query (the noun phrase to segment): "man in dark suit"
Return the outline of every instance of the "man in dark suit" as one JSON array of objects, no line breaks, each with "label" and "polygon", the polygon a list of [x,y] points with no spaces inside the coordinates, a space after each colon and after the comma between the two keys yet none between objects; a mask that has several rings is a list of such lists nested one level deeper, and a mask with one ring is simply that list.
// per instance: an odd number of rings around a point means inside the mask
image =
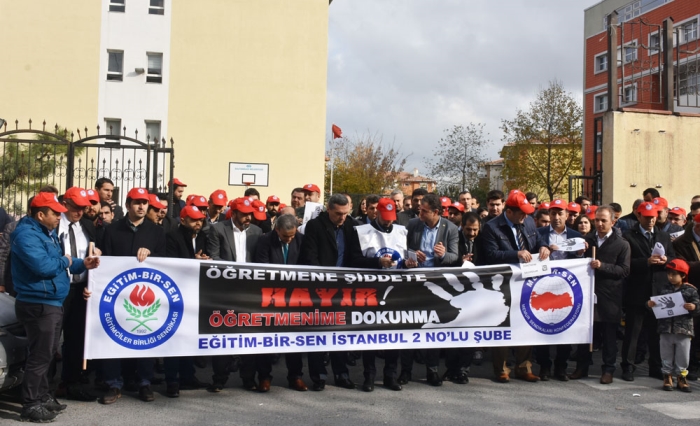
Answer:
[{"label": "man in dark suit", "polygon": [[412,192],[411,199],[411,209],[407,210],[405,209],[397,214],[397,223],[403,226],[407,226],[410,220],[418,217],[421,201],[428,192],[425,188],[417,188]]},{"label": "man in dark suit", "polygon": [[[252,197],[240,197],[231,202],[231,220],[224,220],[212,225],[207,236],[207,254],[214,260],[231,261],[241,263],[252,262],[256,244],[263,231],[255,225],[251,224],[254,210]],[[221,392],[229,376],[229,370],[233,361],[233,356],[212,356],[213,382],[209,390],[213,392]],[[241,357],[242,363],[240,374],[245,389],[252,390],[258,389],[258,385],[255,381],[255,355],[246,355]]]},{"label": "man in dark suit", "polygon": [[[548,215],[550,219],[550,225],[538,229],[537,231],[545,246],[550,249],[550,260],[558,260],[583,256],[584,250],[577,252],[573,252],[557,251],[563,242],[572,238],[582,238],[581,234],[571,228],[567,228],[566,223],[568,218],[567,203],[561,199],[555,199],[549,205]],[[555,345],[556,353],[554,364],[550,358],[552,345],[544,345],[536,347],[535,352],[537,362],[540,366],[539,378],[543,381],[548,381],[551,375],[552,363],[554,366],[554,377],[561,381],[568,381],[569,379],[566,373],[567,365],[567,361],[571,352],[571,344]]]},{"label": "man in dark suit", "polygon": [[[419,205],[419,217],[409,221],[407,229],[407,244],[409,251],[414,251],[417,260],[407,259],[405,263],[408,268],[450,266],[458,261],[459,245],[459,230],[454,224],[441,216],[441,200],[436,194],[427,194],[422,199]],[[439,361],[439,349],[429,349],[424,352],[428,383],[433,386],[442,386],[442,380],[438,373]],[[413,357],[412,351],[404,351],[401,356],[402,371],[399,380],[399,384],[404,384],[411,380]]]},{"label": "man in dark suit", "polygon": [[[304,235],[297,232],[297,219],[292,213],[276,217],[274,230],[260,237],[258,241],[253,259],[255,263],[297,265],[299,258]],[[285,361],[288,372],[287,379],[290,388],[299,391],[307,391],[307,386],[302,379],[303,373],[303,362],[301,353],[285,353]],[[256,366],[260,377],[266,377],[260,379],[259,389],[270,388],[273,354],[257,355]]]},{"label": "man in dark suit", "polygon": [[[500,264],[505,263],[516,264],[521,262],[528,263],[533,259],[530,252],[538,252],[540,261],[549,257],[549,250],[537,232],[534,220],[529,216],[535,210],[527,200],[525,194],[518,190],[514,190],[508,196],[503,213],[486,223],[482,232],[486,264]],[[516,347],[515,351],[516,363],[516,377],[530,382],[539,381],[539,377],[532,373],[530,360],[532,353],[532,347]],[[493,348],[493,366],[497,381],[504,383],[509,382],[510,369],[506,365],[509,348],[505,347]]]},{"label": "man in dark suit", "polygon": [[[180,223],[166,234],[166,256],[172,258],[209,260],[206,254],[207,240],[207,235],[202,231],[203,223],[206,217],[200,210],[193,206],[185,206],[180,213]],[[195,377],[194,357],[165,357],[163,363],[165,371],[166,391],[166,396],[174,398],[179,396],[180,388],[189,389],[206,388],[208,384],[201,382]]]},{"label": "man in dark suit", "polygon": [[[633,363],[637,347],[637,341],[642,330],[646,330],[649,350],[649,376],[662,379],[659,340],[657,329],[657,322],[652,311],[646,307],[646,303],[652,295],[657,295],[659,288],[667,282],[665,266],[666,262],[675,258],[675,252],[668,233],[654,228],[658,215],[657,206],[651,202],[642,202],[637,209],[639,223],[622,235],[629,242],[631,250],[631,268],[623,301],[626,309],[625,320],[625,334],[623,342],[621,358],[622,378],[627,381],[633,381],[635,367]],[[664,247],[665,256],[651,255],[657,242]]]},{"label": "man in dark suit", "polygon": [[[596,211],[595,222],[595,231],[586,235],[588,247],[585,256],[593,258],[590,265],[595,271],[595,293],[597,301],[594,314],[594,334],[600,334],[602,347],[602,372],[600,384],[612,384],[616,362],[617,348],[616,334],[622,315],[622,300],[624,279],[628,276],[630,269],[630,245],[613,227],[614,219],[614,210],[609,206],[602,206]],[[589,344],[579,344],[577,351],[576,371],[568,377],[575,380],[587,377],[589,368],[592,362],[592,355]],[[593,248],[597,248],[596,254],[593,253]]]},{"label": "man in dark suit", "polygon": [[[315,218],[306,223],[302,249],[302,255],[301,264],[309,265],[338,267],[345,266],[345,262],[347,243],[352,235],[355,222],[349,217],[350,211],[350,202],[344,194],[333,194],[328,201],[327,211],[321,213]],[[354,389],[354,383],[350,380],[346,363],[347,357],[345,352],[330,352],[330,359],[336,385],[348,389]],[[323,360],[323,352],[312,352],[308,354],[308,359],[310,376],[314,383],[312,389],[316,391],[322,391],[325,387],[327,372]]]},{"label": "man in dark suit", "polygon": [[481,230],[481,221],[477,213],[473,212],[467,212],[462,215],[461,228],[459,235],[459,241],[458,258],[454,266],[461,266],[466,260],[477,266],[484,265],[484,256],[482,240],[480,236]]}]

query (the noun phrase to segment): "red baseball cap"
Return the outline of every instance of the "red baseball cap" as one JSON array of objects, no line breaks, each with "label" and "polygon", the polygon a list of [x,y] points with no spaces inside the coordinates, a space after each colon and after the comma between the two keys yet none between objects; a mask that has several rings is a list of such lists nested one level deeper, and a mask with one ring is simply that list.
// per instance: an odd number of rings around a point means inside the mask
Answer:
[{"label": "red baseball cap", "polygon": [[58,199],[54,193],[50,192],[39,192],[33,199],[31,203],[30,207],[48,207],[55,212],[60,213],[64,213],[68,211],[64,206],[59,203]]},{"label": "red baseball cap", "polygon": [[205,218],[206,217],[199,209],[194,206],[187,206],[182,209],[180,213],[180,217],[181,219],[187,217],[188,217],[194,220],[200,220]]},{"label": "red baseball cap", "polygon": [[549,202],[543,202],[539,204],[538,210],[549,210],[551,203]]},{"label": "red baseball cap", "polygon": [[162,209],[167,208],[167,204],[161,202],[160,198],[155,194],[148,194],[148,204],[153,207],[158,209]]},{"label": "red baseball cap", "polygon": [[254,213],[255,209],[253,206],[253,199],[249,197],[240,197],[232,200],[231,205],[231,210],[236,210],[246,214]]},{"label": "red baseball cap", "polygon": [[87,193],[87,197],[90,202],[94,204],[99,204],[101,201],[99,195],[95,190],[91,189],[87,189],[86,191]]},{"label": "red baseball cap", "polygon": [[506,206],[511,207],[518,208],[526,214],[532,214],[535,210],[533,206],[529,202],[526,197],[524,193],[518,190],[512,190],[508,196],[506,202]]},{"label": "red baseball cap", "polygon": [[253,204],[252,205],[254,209],[253,213],[256,220],[263,221],[267,219],[267,210],[265,204],[258,200],[253,200]]},{"label": "red baseball cap", "polygon": [[667,261],[666,268],[669,269],[674,270],[684,274],[687,276],[689,272],[689,267],[688,263],[681,259],[676,258],[668,262]]},{"label": "red baseball cap", "polygon": [[698,215],[695,215],[693,219],[695,223],[700,223],[700,214],[696,214]]},{"label": "red baseball cap", "polygon": [[549,203],[549,209],[553,209],[554,208],[563,210],[567,209],[567,204],[564,200],[560,199],[555,199]]},{"label": "red baseball cap", "polygon": [[280,211],[285,208],[287,207],[287,205],[283,203],[280,203],[280,204],[278,208],[279,212]]},{"label": "red baseball cap", "polygon": [[464,213],[465,209],[463,205],[462,204],[458,202],[454,202],[447,208],[454,208],[461,212],[462,213]]},{"label": "red baseball cap", "polygon": [[216,189],[210,196],[211,203],[217,206],[226,206],[226,205],[228,201],[227,195],[225,191],[221,189]]},{"label": "red baseball cap", "polygon": [[581,205],[575,202],[570,202],[567,206],[567,210],[573,212],[580,213],[581,211]]},{"label": "red baseball cap", "polygon": [[149,193],[147,189],[143,188],[137,188],[135,187],[130,190],[127,195],[127,198],[129,198],[132,200],[144,200],[149,201],[149,196],[148,198]]},{"label": "red baseball cap", "polygon": [[651,202],[643,202],[638,206],[637,211],[640,215],[647,217],[656,217],[658,214],[658,210],[656,206],[656,205]]},{"label": "red baseball cap", "polygon": [[657,198],[653,198],[652,202],[657,206],[657,209],[666,208],[668,208],[668,202],[665,198],[661,197],[655,197]]},{"label": "red baseball cap", "polygon": [[673,207],[673,208],[669,210],[669,214],[680,215],[686,216],[686,210],[680,207]]},{"label": "red baseball cap", "polygon": [[380,198],[379,202],[377,206],[377,209],[382,219],[386,221],[396,221],[396,209],[395,204],[392,199],[388,198]]},{"label": "red baseball cap", "polygon": [[596,205],[591,205],[586,209],[586,213],[585,213],[588,218],[592,220],[595,219],[596,212],[598,208],[598,206]]},{"label": "red baseball cap", "polygon": [[308,184],[303,186],[303,191],[314,192],[320,193],[321,192],[318,186],[314,184]]},{"label": "red baseball cap", "polygon": [[85,189],[77,187],[71,187],[65,192],[63,199],[66,200],[70,200],[74,204],[79,207],[86,207],[91,206],[91,203],[87,196],[87,192]]},{"label": "red baseball cap", "polygon": [[199,195],[195,195],[187,198],[186,206],[187,205],[189,205],[194,206],[198,208],[207,208],[208,204],[207,199],[203,196]]},{"label": "red baseball cap", "polygon": [[444,217],[448,217],[448,208],[452,203],[451,199],[447,197],[442,197],[440,198],[442,209],[442,216]]},{"label": "red baseball cap", "polygon": [[187,187],[187,185],[176,178],[173,178],[169,184],[170,186],[174,185],[175,186]]},{"label": "red baseball cap", "polygon": [[280,203],[280,201],[279,197],[275,195],[272,195],[268,197],[266,202],[267,204],[274,203]]}]

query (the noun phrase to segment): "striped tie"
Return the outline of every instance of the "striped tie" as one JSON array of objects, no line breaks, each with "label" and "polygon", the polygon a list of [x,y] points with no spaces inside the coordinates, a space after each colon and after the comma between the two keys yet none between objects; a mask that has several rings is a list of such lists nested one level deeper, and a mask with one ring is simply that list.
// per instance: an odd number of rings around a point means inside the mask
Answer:
[{"label": "striped tie", "polygon": [[519,224],[515,226],[517,227],[516,228],[518,247],[519,250],[528,250],[527,243],[524,237],[523,232],[523,224]]}]

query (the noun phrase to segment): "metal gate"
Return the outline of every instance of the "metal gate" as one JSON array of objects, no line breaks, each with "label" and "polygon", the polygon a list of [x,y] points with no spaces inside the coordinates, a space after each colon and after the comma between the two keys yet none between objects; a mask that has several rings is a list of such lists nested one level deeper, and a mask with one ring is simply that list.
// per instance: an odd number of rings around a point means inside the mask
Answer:
[{"label": "metal gate", "polygon": [[27,211],[27,200],[38,192],[41,187],[49,184],[55,186],[61,194],[72,185],[91,189],[98,178],[107,177],[115,183],[113,199],[118,205],[123,205],[129,190],[134,187],[146,187],[149,191],[158,193],[172,203],[172,190],[168,184],[174,172],[174,141],[170,138],[170,147],[166,146],[165,138],[158,139],[147,136],[145,141],[138,140],[138,131],[134,131],[134,137],[121,136],[127,133],[125,127],[121,133],[118,129],[109,129],[102,134],[98,125],[95,135],[89,136],[87,127],[72,132],[57,125],[47,131],[45,120],[40,130],[32,128],[32,120],[28,120],[28,127],[20,129],[17,119],[14,123],[15,130],[8,130],[8,125],[0,126],[0,205],[10,214],[19,217]]}]

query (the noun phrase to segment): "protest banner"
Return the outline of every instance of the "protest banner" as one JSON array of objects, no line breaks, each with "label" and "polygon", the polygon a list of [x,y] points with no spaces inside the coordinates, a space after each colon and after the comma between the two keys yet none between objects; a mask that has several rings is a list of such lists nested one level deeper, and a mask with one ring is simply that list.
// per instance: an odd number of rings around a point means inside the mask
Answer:
[{"label": "protest banner", "polygon": [[587,259],[551,261],[549,274],[523,279],[519,265],[497,265],[473,268],[390,269],[378,270],[254,264],[162,258],[149,258],[141,264],[132,258],[102,257],[100,267],[89,272],[89,286],[93,293],[88,302],[85,359],[271,353],[352,350],[454,347],[481,347],[589,343],[591,333],[593,305],[593,274]]}]

